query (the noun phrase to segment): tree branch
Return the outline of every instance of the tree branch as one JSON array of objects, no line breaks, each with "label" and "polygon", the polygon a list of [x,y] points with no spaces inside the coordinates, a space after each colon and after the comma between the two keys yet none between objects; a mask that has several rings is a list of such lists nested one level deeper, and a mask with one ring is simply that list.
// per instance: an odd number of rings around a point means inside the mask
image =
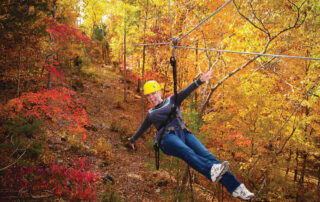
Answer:
[{"label": "tree branch", "polygon": [[257,17],[255,10],[254,10],[252,5],[252,1],[249,2],[251,3],[249,3],[252,10],[252,12],[255,18],[256,18],[263,28],[267,33],[270,39],[270,33],[266,27],[265,28],[264,24],[261,19]]},{"label": "tree branch", "polygon": [[16,161],[9,165],[5,167],[0,169],[0,172],[10,167],[18,162],[22,156],[26,153],[26,148],[24,151],[19,157]]},{"label": "tree branch", "polygon": [[304,22],[306,18],[306,12],[304,18],[300,24],[298,24],[300,17],[300,10],[302,6],[305,2],[305,1],[302,3],[300,7],[299,7],[295,4],[289,0],[288,0],[297,10],[297,16],[294,24],[293,25],[286,28],[282,30],[270,39],[273,40],[276,38],[281,34],[285,32],[294,28],[297,28],[301,26]]},{"label": "tree branch", "polygon": [[265,30],[257,25],[255,23],[242,13],[240,11],[240,7],[237,5],[235,0],[233,2],[235,6],[238,13],[246,20],[252,25],[256,28],[263,32],[264,33],[268,35],[268,36],[270,40],[270,33],[266,30]]}]

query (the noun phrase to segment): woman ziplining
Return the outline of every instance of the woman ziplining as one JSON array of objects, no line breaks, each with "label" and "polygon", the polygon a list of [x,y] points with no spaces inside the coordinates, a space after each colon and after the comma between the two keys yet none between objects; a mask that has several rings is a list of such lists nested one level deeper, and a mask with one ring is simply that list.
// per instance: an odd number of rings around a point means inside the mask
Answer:
[{"label": "woman ziplining", "polygon": [[162,100],[161,87],[156,81],[149,81],[144,84],[144,95],[146,95],[147,99],[153,107],[148,112],[142,124],[133,136],[128,139],[133,150],[135,149],[134,142],[153,124],[157,130],[156,140],[159,144],[159,146],[164,153],[168,155],[177,157],[183,160],[194,169],[206,177],[213,182],[219,182],[226,187],[229,192],[234,196],[245,200],[249,200],[255,196],[247,189],[244,184],[240,183],[237,179],[229,170],[229,165],[228,160],[220,163],[202,144],[186,127],[181,117],[180,107],[183,100],[187,97],[202,84],[212,78],[212,70],[210,70],[201,77],[179,92],[166,99]]},{"label": "woman ziplining", "polygon": [[[132,148],[134,149],[134,143],[152,124],[158,129],[158,140],[160,148],[165,154],[178,157],[186,162],[197,171],[205,176],[210,180],[214,182],[219,182],[226,187],[229,192],[235,197],[247,200],[256,197],[244,185],[240,183],[232,173],[228,171],[229,165],[227,161],[220,163],[201,143],[192,133],[188,131],[181,118],[180,106],[183,100],[200,85],[209,80],[213,72],[209,71],[196,81],[191,84],[176,95],[176,84],[175,87],[175,95],[163,100],[161,97],[161,89],[159,85],[156,81],[148,81],[144,87],[145,91],[144,94],[153,107],[149,111],[144,121],[135,134],[129,140]],[[172,54],[174,58],[174,49],[192,49],[218,52],[223,53],[227,53],[251,55],[271,57],[276,57],[307,60],[314,60],[319,61],[319,58],[273,54],[266,54],[268,43],[263,52],[259,53],[205,48],[178,45],[178,41],[183,39],[223,8],[234,0],[230,0],[227,2],[208,17],[200,22],[197,26],[179,38],[173,38],[172,31],[171,13],[170,6],[171,4],[169,0],[169,7],[171,34],[173,47]],[[230,76],[259,57],[253,57],[247,64],[236,69],[229,74]],[[165,45],[171,44],[168,42],[163,43],[147,44],[136,44],[140,46]],[[274,138],[275,139],[289,120],[290,116]],[[281,31],[278,35],[284,31],[294,28],[297,24]],[[264,184],[260,190],[255,193],[258,195],[264,187]],[[270,42],[275,38],[269,36]],[[158,167],[158,160],[155,165]],[[268,169],[265,175],[267,177]],[[298,107],[294,110],[297,111]]]}]

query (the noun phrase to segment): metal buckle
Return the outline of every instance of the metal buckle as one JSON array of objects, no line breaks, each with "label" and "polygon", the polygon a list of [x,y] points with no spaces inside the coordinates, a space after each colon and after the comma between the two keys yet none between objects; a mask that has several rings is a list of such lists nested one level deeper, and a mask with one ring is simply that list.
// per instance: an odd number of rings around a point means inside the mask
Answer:
[{"label": "metal buckle", "polygon": [[176,129],[172,126],[170,127],[168,127],[169,132],[170,131],[174,131]]}]

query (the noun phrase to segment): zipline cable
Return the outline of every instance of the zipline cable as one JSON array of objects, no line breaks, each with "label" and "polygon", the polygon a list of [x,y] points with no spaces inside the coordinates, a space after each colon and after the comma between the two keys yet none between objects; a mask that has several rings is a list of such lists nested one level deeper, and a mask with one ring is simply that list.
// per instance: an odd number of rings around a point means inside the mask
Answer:
[{"label": "zipline cable", "polygon": [[[165,45],[169,45],[172,43],[170,42],[163,42],[159,43],[155,43],[143,44],[126,44],[126,46],[156,46]],[[120,46],[124,45],[122,44],[114,44],[110,43],[109,45]]]},{"label": "zipline cable", "polygon": [[320,61],[320,58],[305,57],[297,56],[283,55],[271,54],[257,53],[249,52],[235,51],[225,50],[217,49],[201,48],[185,46],[174,46],[177,48],[193,49],[202,50],[214,51],[219,52],[234,53],[239,54],[256,55],[272,57],[276,57],[289,58],[296,59],[313,60]]},{"label": "zipline cable", "polygon": [[208,20],[222,9],[234,0],[229,0],[228,2],[223,5],[219,8],[213,13],[205,19],[202,21],[200,23],[187,33],[178,39],[178,40],[182,40],[183,39],[196,29],[202,24]]},{"label": "zipline cable", "polygon": [[173,34],[172,23],[171,8],[171,4],[170,0],[168,0],[169,13],[170,21],[170,29],[171,39],[173,39]]},{"label": "zipline cable", "polygon": [[157,43],[143,44],[129,44],[127,45],[134,46],[145,46],[160,45],[169,45],[172,43],[168,42],[164,42],[162,43]]}]

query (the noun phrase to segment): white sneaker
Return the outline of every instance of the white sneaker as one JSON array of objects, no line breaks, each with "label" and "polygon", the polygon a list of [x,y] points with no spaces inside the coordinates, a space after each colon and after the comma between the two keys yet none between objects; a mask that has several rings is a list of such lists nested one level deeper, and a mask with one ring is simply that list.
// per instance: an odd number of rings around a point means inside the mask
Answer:
[{"label": "white sneaker", "polygon": [[220,181],[220,180],[225,173],[229,170],[229,166],[230,166],[228,161],[224,161],[223,163],[219,164],[213,164],[212,168],[211,169],[211,173],[210,171],[212,181],[215,182]]},{"label": "white sneaker", "polygon": [[255,195],[248,190],[245,186],[244,184],[240,184],[232,194],[232,196],[240,198],[244,200],[249,200],[255,197]]}]

